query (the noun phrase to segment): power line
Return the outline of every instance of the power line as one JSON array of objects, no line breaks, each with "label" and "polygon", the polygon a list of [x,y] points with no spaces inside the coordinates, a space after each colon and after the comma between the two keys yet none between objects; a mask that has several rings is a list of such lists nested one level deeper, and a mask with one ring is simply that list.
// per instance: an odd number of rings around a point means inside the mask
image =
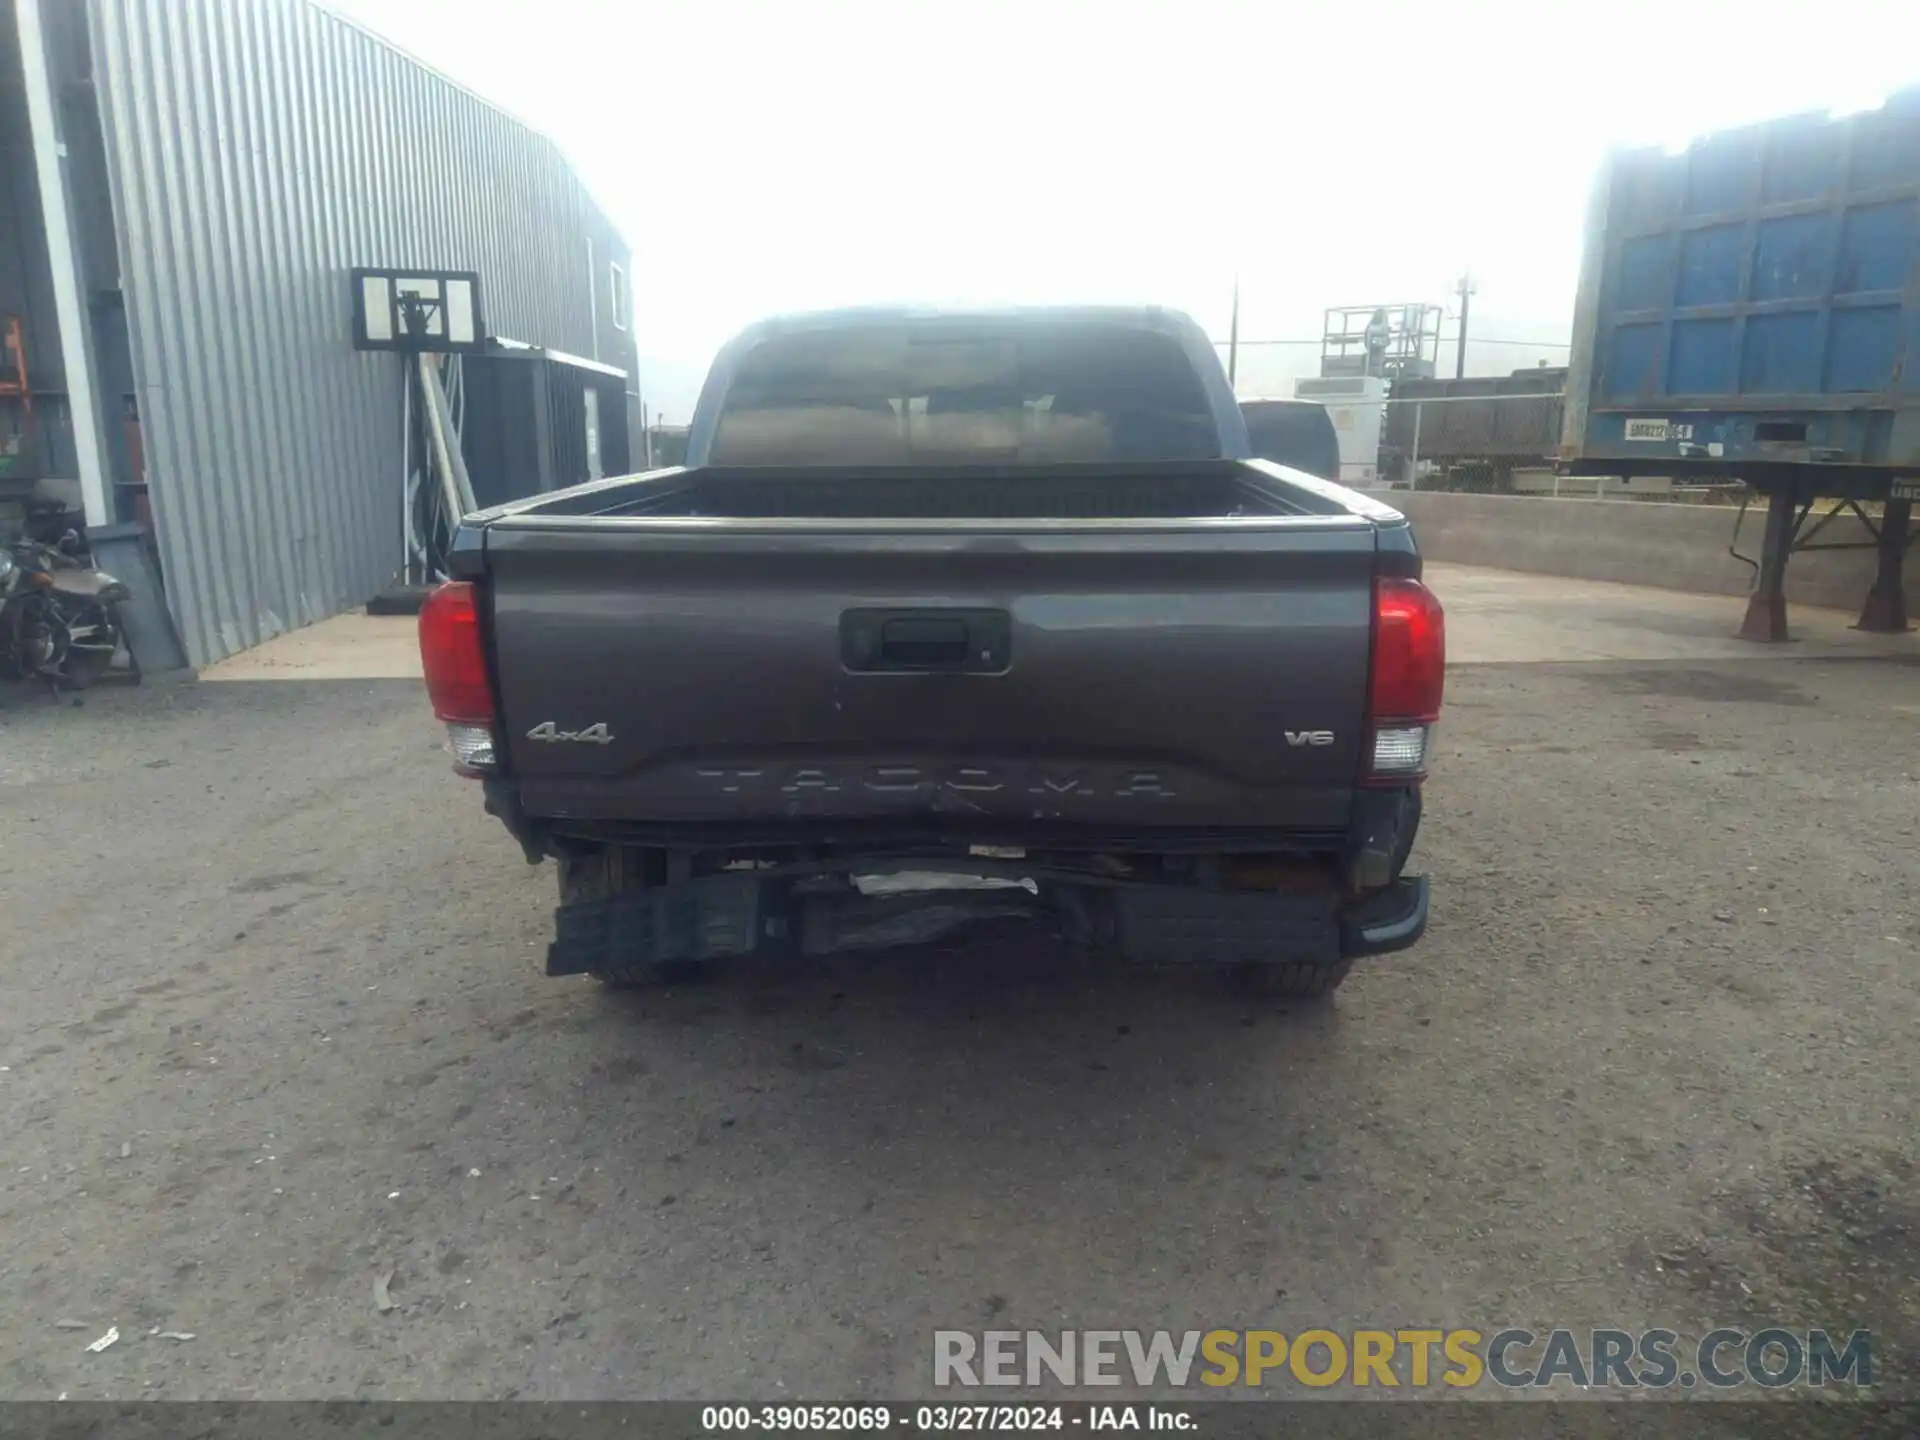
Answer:
[{"label": "power line", "polygon": [[[1472,345],[1494,345],[1536,348],[1572,349],[1570,342],[1557,342],[1473,336],[1468,343]],[[1242,348],[1252,347],[1321,346],[1324,342],[1320,339],[1278,339],[1256,340],[1240,339],[1236,342],[1213,340],[1213,344],[1222,348],[1233,342]]]},{"label": "power line", "polygon": [[1571,349],[1571,342],[1553,342],[1518,339],[1506,339],[1474,336],[1468,343],[1475,345],[1501,345],[1543,348]]}]

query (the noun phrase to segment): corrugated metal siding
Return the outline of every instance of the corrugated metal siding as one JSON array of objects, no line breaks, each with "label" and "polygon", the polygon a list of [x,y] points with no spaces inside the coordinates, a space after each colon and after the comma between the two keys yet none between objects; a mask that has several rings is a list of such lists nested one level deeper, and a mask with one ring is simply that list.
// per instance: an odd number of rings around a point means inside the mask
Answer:
[{"label": "corrugated metal siding", "polygon": [[573,353],[590,353],[595,338],[584,247],[604,223],[557,148],[507,115],[344,20],[297,0],[89,0],[94,58],[116,205],[124,289],[140,390],[151,496],[171,604],[192,660],[200,665],[365,601],[391,579],[399,562],[400,359],[350,349],[348,271],[358,265],[477,269],[490,331]]}]

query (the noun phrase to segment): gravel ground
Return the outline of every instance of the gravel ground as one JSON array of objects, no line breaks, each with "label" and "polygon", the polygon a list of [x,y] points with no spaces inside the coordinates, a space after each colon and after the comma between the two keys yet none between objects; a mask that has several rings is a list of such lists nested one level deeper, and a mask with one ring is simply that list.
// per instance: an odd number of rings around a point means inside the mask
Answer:
[{"label": "gravel ground", "polygon": [[[1916,1135],[1920,666],[1769,658],[1701,665],[1460,666],[1417,861],[1436,876],[1434,928],[1420,948],[1359,970],[1331,1007],[1282,1008],[1209,984],[1083,966],[1016,931],[943,948],[622,998],[537,973],[553,890],[452,775],[413,683],[242,683],[95,694],[79,709],[0,696],[0,869],[9,956],[0,984],[0,1392],[11,1397],[907,1397],[928,1393],[933,1328],[1621,1325],[1871,1327],[1883,1376],[1898,1380],[1920,1349]],[[102,1354],[83,1347],[113,1324],[125,1338]]]}]

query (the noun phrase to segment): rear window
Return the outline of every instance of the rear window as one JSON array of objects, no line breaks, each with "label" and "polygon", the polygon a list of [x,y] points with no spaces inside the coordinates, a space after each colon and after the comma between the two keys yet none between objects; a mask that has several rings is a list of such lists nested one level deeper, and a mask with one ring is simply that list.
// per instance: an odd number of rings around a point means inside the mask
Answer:
[{"label": "rear window", "polygon": [[723,400],[710,462],[716,465],[892,465],[1201,459],[1218,457],[1220,443],[1206,394],[1179,342],[1166,334],[1114,324],[1027,322],[991,325],[944,322],[877,323],[777,336],[747,352]]}]

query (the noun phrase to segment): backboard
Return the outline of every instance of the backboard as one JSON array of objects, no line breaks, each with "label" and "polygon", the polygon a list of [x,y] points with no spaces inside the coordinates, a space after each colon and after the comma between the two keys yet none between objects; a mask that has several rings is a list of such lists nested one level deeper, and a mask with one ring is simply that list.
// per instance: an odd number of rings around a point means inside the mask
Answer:
[{"label": "backboard", "polygon": [[359,268],[352,271],[353,341],[356,350],[461,351],[482,349],[487,341],[477,272]]}]

